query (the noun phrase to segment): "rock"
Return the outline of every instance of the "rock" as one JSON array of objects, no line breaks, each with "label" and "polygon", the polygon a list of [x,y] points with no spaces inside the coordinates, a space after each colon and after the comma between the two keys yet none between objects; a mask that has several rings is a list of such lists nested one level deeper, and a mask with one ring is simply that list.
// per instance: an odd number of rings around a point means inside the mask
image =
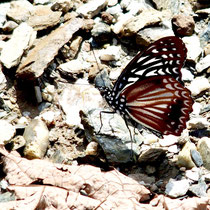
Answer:
[{"label": "rock", "polygon": [[118,3],[117,5],[109,8],[107,8],[106,12],[111,15],[115,18],[115,22],[116,22],[118,18],[122,15],[123,15],[122,9]]},{"label": "rock", "polygon": [[95,25],[94,25],[92,30],[91,31],[92,36],[93,36],[95,41],[100,44],[102,44],[106,42],[111,41],[112,38],[111,33],[111,28],[108,24],[98,21],[100,22],[95,22]]},{"label": "rock", "polygon": [[195,62],[197,61],[202,51],[202,48],[200,46],[200,42],[199,37],[195,36],[197,35],[193,35],[188,37],[183,37],[182,39],[185,44],[188,51],[187,55],[187,59],[191,60]]},{"label": "rock", "polygon": [[146,150],[141,153],[138,158],[138,162],[140,163],[147,162],[151,163],[157,161],[160,156],[163,156],[166,152],[166,150],[161,148],[150,148]]},{"label": "rock", "polygon": [[203,161],[203,165],[206,169],[210,170],[210,157],[209,159],[210,155],[210,138],[206,137],[202,137],[204,138],[201,138],[198,142],[197,148],[201,156]]},{"label": "rock", "polygon": [[186,68],[182,68],[181,70],[182,76],[182,81],[189,81],[187,82],[191,81],[190,82],[194,79],[194,75],[190,72],[192,71],[187,70]]},{"label": "rock", "polygon": [[75,11],[79,14],[85,17],[86,18],[91,18],[97,15],[102,9],[106,7],[107,3],[107,0],[92,0],[87,3],[80,6],[80,7]]},{"label": "rock", "polygon": [[147,145],[148,145],[158,142],[158,138],[159,139],[156,135],[152,134],[149,134],[145,136],[144,139],[144,144]]},{"label": "rock", "polygon": [[168,152],[175,153],[175,154],[179,152],[181,150],[179,149],[178,149],[177,145],[173,145],[168,147]]},{"label": "rock", "polygon": [[[68,84],[63,90],[58,99],[61,107],[64,112],[65,112],[66,116],[66,123],[70,126],[77,126],[81,127],[81,119],[79,115],[79,111],[92,108],[94,105],[94,108],[98,108],[103,104],[103,100],[98,90],[95,88],[86,83],[86,85],[82,84],[74,85]],[[81,80],[80,83],[82,83]]]},{"label": "rock", "polygon": [[171,23],[168,22],[168,21],[164,21],[160,23],[159,26],[147,27],[142,29],[137,33],[136,38],[136,42],[137,44],[146,46],[155,41],[163,37],[168,36],[174,36],[174,33],[172,29]]},{"label": "rock", "polygon": [[26,142],[23,136],[19,135],[18,135],[14,137],[11,142],[12,142],[13,146],[12,145],[12,150],[17,150],[21,148],[25,145]]},{"label": "rock", "polygon": [[90,142],[87,146],[85,151],[86,153],[86,155],[97,155],[98,149],[98,143],[96,142],[92,142],[94,141]]},{"label": "rock", "polygon": [[188,87],[188,88],[191,92],[192,96],[196,96],[200,94],[201,92],[209,89],[210,88],[210,84],[207,78],[202,77],[198,77],[194,79]]},{"label": "rock", "polygon": [[16,22],[12,21],[8,21],[3,25],[2,30],[5,32],[10,32],[14,30],[18,25]]},{"label": "rock", "polygon": [[62,12],[55,12],[50,9],[50,6],[46,6],[40,5],[39,6],[35,6],[29,17],[27,21],[28,25],[29,25],[35,29],[33,30],[41,30],[49,28],[47,27],[52,27],[59,23]]},{"label": "rock", "polygon": [[113,15],[109,14],[111,13],[106,12],[102,12],[101,15],[101,17],[104,23],[105,21],[106,24],[110,24],[114,22],[114,18]]},{"label": "rock", "polygon": [[62,64],[58,66],[59,69],[66,72],[68,75],[68,77],[72,77],[71,78],[76,80],[78,77],[78,75],[80,75],[84,73],[84,71],[90,67],[90,63],[83,61],[78,60],[80,59],[74,59],[76,60],[72,60],[68,62]]},{"label": "rock", "polygon": [[195,195],[199,197],[207,197],[207,193],[206,192],[208,188],[208,185],[203,181],[201,180],[197,183],[199,184],[192,184],[194,185],[190,186],[189,191],[191,192]]},{"label": "rock", "polygon": [[182,36],[191,36],[193,34],[195,26],[195,24],[194,20],[192,16],[188,16],[183,14],[177,14],[179,15],[175,15],[172,19],[172,21],[174,28],[174,29],[176,32],[178,34]]},{"label": "rock", "polygon": [[107,48],[100,51],[100,55],[99,57],[101,61],[116,61],[120,59],[121,52],[121,48],[117,46],[108,46]]},{"label": "rock", "polygon": [[156,10],[152,9],[148,10],[145,10],[137,16],[132,18],[131,21],[130,21],[125,25],[123,30],[122,33],[125,36],[129,36],[134,35],[141,29],[145,27],[147,27],[153,25],[158,24],[164,20],[165,16],[169,16],[170,15],[166,12],[160,12]]},{"label": "rock", "polygon": [[7,86],[7,81],[5,75],[3,73],[1,67],[0,70],[0,93],[4,92],[3,91]]},{"label": "rock", "polygon": [[75,32],[79,30],[82,26],[83,25],[83,21],[79,18],[75,18],[75,19],[69,21],[50,33],[50,34],[39,41],[34,48],[30,50],[23,62],[22,62],[18,68],[16,73],[18,78],[26,78],[29,80],[33,80],[42,75],[44,71],[57,54],[59,50],[65,43],[69,41]]},{"label": "rock", "polygon": [[189,151],[194,150],[196,150],[196,146],[193,143],[187,142],[186,143],[182,149],[179,153],[178,155],[178,159],[176,164],[180,167],[187,167],[185,168],[190,169],[194,167],[195,167],[195,165],[191,157],[191,152]]},{"label": "rock", "polygon": [[33,11],[34,7],[29,1],[12,1],[10,5],[10,9],[7,13],[7,15],[10,19],[15,21],[17,23],[26,22],[30,16],[32,11]]},{"label": "rock", "polygon": [[201,172],[198,170],[195,171],[191,170],[186,170],[185,175],[186,177],[194,181],[198,181],[200,177],[199,173]]},{"label": "rock", "polygon": [[193,114],[198,116],[200,114],[202,107],[202,105],[200,103],[196,102],[194,102],[193,107],[193,113],[192,111]]},{"label": "rock", "polygon": [[118,2],[118,0],[109,0],[108,2],[108,6],[111,7],[117,4]]},{"label": "rock", "polygon": [[61,115],[60,111],[55,112],[53,111],[47,111],[43,113],[40,115],[40,118],[45,122],[47,126],[51,126],[56,124],[56,116],[57,118],[60,114]]},{"label": "rock", "polygon": [[70,53],[69,57],[70,59],[74,59],[79,51],[83,38],[80,36],[76,36],[71,42],[70,46],[70,50],[69,53]]},{"label": "rock", "polygon": [[73,1],[59,0],[55,2],[51,7],[52,10],[55,11],[59,11],[63,13],[67,13],[68,11],[74,7],[74,5]]},{"label": "rock", "polygon": [[205,69],[210,68],[210,54],[209,54],[202,59],[196,64],[196,68],[197,72],[201,73],[201,71],[202,73]]},{"label": "rock", "polygon": [[185,195],[189,189],[190,185],[189,186],[189,181],[187,180],[186,179],[177,181],[173,179],[170,179],[166,186],[165,193],[169,196],[173,198],[175,198]]},{"label": "rock", "polygon": [[26,145],[24,149],[24,154],[26,158],[30,159],[34,159],[39,158],[39,159],[43,158],[46,152],[47,148],[49,144],[49,133],[48,129],[46,125],[42,120],[38,119],[33,119],[30,123],[26,128],[24,132],[23,136],[26,141]]},{"label": "rock", "polygon": [[201,156],[199,152],[196,150],[191,150],[191,157],[193,161],[197,167],[201,167],[203,165],[203,161]]},{"label": "rock", "polygon": [[176,14],[180,12],[180,5],[181,7],[180,1],[174,0],[152,0],[152,3],[156,6],[154,7],[158,9],[156,10],[160,10],[160,11],[168,9],[169,10],[174,14]]},{"label": "rock", "polygon": [[210,124],[207,120],[206,118],[198,117],[199,118],[194,118],[188,121],[188,127],[191,129],[203,129],[208,127],[209,125],[210,127]]},{"label": "rock", "polygon": [[10,8],[10,3],[8,2],[4,3],[1,3],[0,6],[0,28],[4,27],[3,26],[7,20],[6,15],[8,11]]},{"label": "rock", "polygon": [[6,42],[6,43],[1,52],[0,59],[4,66],[9,69],[14,66],[16,66],[19,62],[25,50],[27,50],[33,43],[36,37],[36,33],[28,24],[24,23],[22,23],[15,29],[10,40]]},{"label": "rock", "polygon": [[138,132],[134,132],[134,129],[129,125],[129,131],[124,121],[120,115],[111,113],[106,113],[102,111],[106,111],[104,110],[94,109],[90,110],[80,111],[81,121],[85,129],[85,135],[88,141],[93,141],[91,140],[97,141],[105,153],[106,157],[109,162],[117,164],[122,163],[126,163],[134,160],[135,156],[139,154],[139,146],[142,142],[142,137]]},{"label": "rock", "polygon": [[133,174],[130,174],[127,176],[135,180],[139,183],[143,185],[150,185],[154,183],[155,183],[155,177],[153,176],[148,176],[147,174],[141,173],[137,173]]},{"label": "rock", "polygon": [[210,44],[207,44],[204,48],[204,52],[205,56],[209,55],[210,53]]},{"label": "rock", "polygon": [[178,137],[173,135],[166,135],[168,136],[164,136],[164,138],[159,140],[159,144],[163,147],[170,146],[177,143],[178,141]]},{"label": "rock", "polygon": [[9,123],[5,120],[0,120],[0,145],[3,145],[9,143],[7,142],[11,142],[10,141],[15,134],[16,132],[15,127]]}]

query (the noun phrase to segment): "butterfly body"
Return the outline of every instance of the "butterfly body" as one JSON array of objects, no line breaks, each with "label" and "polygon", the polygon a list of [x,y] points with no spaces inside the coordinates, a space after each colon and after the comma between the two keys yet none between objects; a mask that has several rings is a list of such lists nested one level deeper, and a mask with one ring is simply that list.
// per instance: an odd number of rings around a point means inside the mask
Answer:
[{"label": "butterfly body", "polygon": [[164,135],[172,134],[179,136],[185,127],[186,129],[186,122],[189,118],[189,114],[192,110],[192,106],[193,102],[189,90],[184,87],[181,78],[181,72],[180,70],[184,63],[186,58],[186,53],[187,51],[181,39],[174,37],[165,37],[148,46],[148,48],[135,56],[122,72],[112,89],[109,87],[100,86],[99,89],[109,105],[125,119],[129,119],[133,121],[137,124],[140,124],[157,134]]}]

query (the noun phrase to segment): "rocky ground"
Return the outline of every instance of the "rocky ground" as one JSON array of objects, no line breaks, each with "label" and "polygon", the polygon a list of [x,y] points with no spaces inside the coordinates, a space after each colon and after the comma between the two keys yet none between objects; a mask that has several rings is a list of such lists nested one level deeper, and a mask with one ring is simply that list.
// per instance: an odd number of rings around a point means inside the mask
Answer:
[{"label": "rocky ground", "polygon": [[[209,105],[210,41],[210,6],[208,0],[181,0],[163,1],[153,0],[149,1],[139,0],[92,0],[86,1],[72,0],[37,0],[31,1],[18,0],[0,2],[0,153],[2,158],[1,165],[1,179],[0,208],[7,209],[141,209],[210,209],[210,140]],[[144,129],[139,132],[130,125],[131,136],[122,118],[117,114],[100,113],[110,109],[95,86],[94,79],[104,68],[108,71],[110,80],[114,82],[122,70],[135,55],[149,44],[162,37],[175,35],[181,37],[188,50],[186,63],[182,70],[182,78],[186,86],[191,92],[194,101],[193,110],[187,123],[187,127],[179,137],[169,135],[161,139]]]}]

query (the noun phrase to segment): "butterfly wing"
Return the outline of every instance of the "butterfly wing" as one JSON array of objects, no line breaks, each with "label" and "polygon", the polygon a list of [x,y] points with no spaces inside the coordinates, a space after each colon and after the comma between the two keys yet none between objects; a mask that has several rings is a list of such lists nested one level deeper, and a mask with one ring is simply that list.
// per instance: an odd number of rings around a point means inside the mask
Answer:
[{"label": "butterfly wing", "polygon": [[153,130],[164,135],[172,134],[177,136],[180,135],[183,130],[186,126],[186,122],[189,118],[189,114],[192,110],[192,106],[193,102],[190,95],[190,91],[181,85],[177,80],[170,76],[157,76],[155,77],[150,77],[142,81],[139,81],[131,85],[124,89],[120,95],[120,97],[124,97],[126,100],[126,114],[132,119],[136,122],[141,124],[148,128]]},{"label": "butterfly wing", "polygon": [[119,96],[121,91],[130,85],[136,82],[144,79],[151,76],[165,75],[169,75],[171,76],[181,83],[182,83],[181,78],[181,73],[180,71],[185,61],[186,57],[187,50],[182,40],[177,37],[173,36],[168,36],[170,37],[165,37],[158,40],[150,45],[142,52],[136,55],[132,61],[127,65],[119,77],[114,86],[113,91],[117,92]]}]

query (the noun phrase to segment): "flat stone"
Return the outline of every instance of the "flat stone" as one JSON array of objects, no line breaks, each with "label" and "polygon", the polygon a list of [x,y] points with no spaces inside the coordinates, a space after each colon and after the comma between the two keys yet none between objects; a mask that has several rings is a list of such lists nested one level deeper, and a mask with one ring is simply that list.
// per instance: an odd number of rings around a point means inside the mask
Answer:
[{"label": "flat stone", "polygon": [[34,7],[29,1],[12,1],[10,5],[10,9],[7,13],[7,15],[10,19],[15,21],[15,22],[19,23],[27,21],[30,15],[31,15],[31,11],[33,11]]},{"label": "flat stone", "polygon": [[209,54],[202,59],[196,64],[196,69],[198,73],[199,71],[199,73],[208,68],[210,68],[210,54]]},{"label": "flat stone", "polygon": [[36,37],[36,33],[31,26],[30,26],[26,23],[21,23],[14,31],[10,40],[6,42],[1,52],[0,59],[4,66],[9,69],[10,68],[19,64],[21,58],[25,50],[29,48],[32,44],[34,41]]},{"label": "flat stone", "polygon": [[84,4],[77,9],[76,12],[81,15],[85,17],[86,18],[91,18],[98,14],[107,4],[107,0],[93,0],[91,1],[87,2],[89,3]]},{"label": "flat stone", "polygon": [[210,84],[207,78],[202,77],[198,77],[194,79],[188,87],[188,88],[191,92],[192,96],[194,96],[198,95],[203,91],[208,90],[210,88]]},{"label": "flat stone", "polygon": [[161,22],[163,21],[166,16],[170,16],[171,15],[166,12],[160,12],[156,10],[152,9],[148,10],[145,10],[137,16],[132,19],[125,25],[123,30],[123,34],[127,36],[136,34],[139,30],[145,27],[160,23]]},{"label": "flat stone", "polygon": [[39,41],[35,47],[31,50],[30,50],[25,59],[20,65],[18,69],[17,70],[17,77],[22,78],[26,78],[32,80],[33,80],[42,75],[44,71],[48,65],[54,58],[57,54],[60,48],[72,38],[73,34],[77,31],[83,26],[83,22],[82,19],[76,18],[67,22],[52,32],[47,36]]},{"label": "flat stone", "polygon": [[186,194],[189,188],[190,187],[189,182],[188,180],[181,180],[177,181],[172,179],[171,178],[166,186],[166,188],[165,193],[171,197],[175,198],[178,197],[182,196]]},{"label": "flat stone", "polygon": [[62,12],[55,12],[50,9],[50,6],[46,6],[40,5],[39,6],[35,6],[28,19],[27,22],[30,26],[34,28],[34,30],[41,30],[46,29],[49,27],[50,27],[54,26],[60,22],[60,18],[62,14]]},{"label": "flat stone", "polygon": [[0,145],[3,145],[9,142],[11,138],[15,135],[16,131],[14,126],[13,126],[5,120],[0,120]]},{"label": "flat stone", "polygon": [[206,169],[210,170],[210,157],[209,159],[210,155],[210,138],[206,137],[204,137],[200,139],[197,146],[199,152],[201,156],[203,161],[203,165]]}]

